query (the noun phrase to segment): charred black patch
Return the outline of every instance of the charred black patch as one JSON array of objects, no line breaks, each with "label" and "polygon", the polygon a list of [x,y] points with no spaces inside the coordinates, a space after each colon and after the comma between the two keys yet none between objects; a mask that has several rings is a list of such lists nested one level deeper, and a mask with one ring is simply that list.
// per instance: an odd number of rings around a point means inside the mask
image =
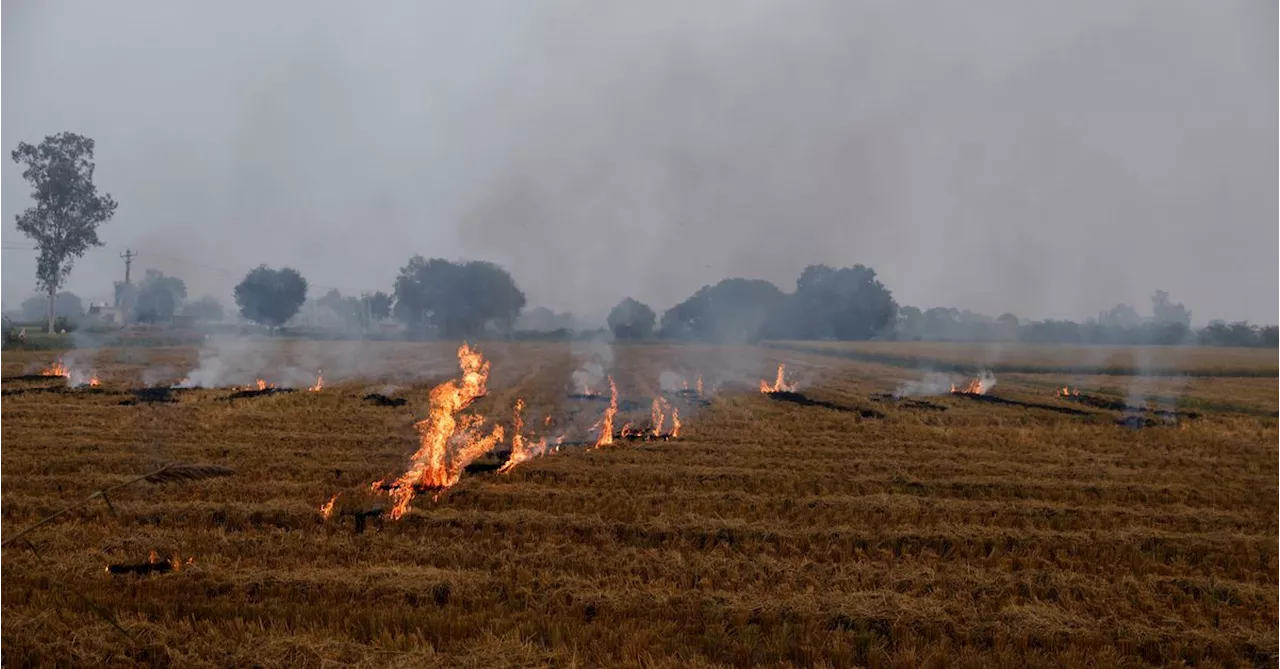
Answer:
[{"label": "charred black patch", "polygon": [[1129,405],[1125,402],[1106,397],[1082,394],[1062,395],[1063,400],[1078,403],[1097,408],[1123,412],[1127,414],[1150,414],[1168,420],[1175,420],[1179,418],[1195,419],[1199,417],[1198,413],[1173,410],[1151,409],[1147,407]]},{"label": "charred black patch", "polygon": [[369,520],[377,520],[380,528],[384,513],[383,509],[379,507],[375,507],[369,510],[361,510],[353,512],[354,522],[354,532],[357,534],[363,534],[367,526]]},{"label": "charred black patch", "polygon": [[810,398],[802,393],[787,391],[774,391],[774,392],[763,393],[772,400],[797,404],[803,406],[811,406],[825,408],[841,412],[855,413],[864,418],[882,419],[886,416],[881,412],[871,409],[846,406],[822,400],[817,400]]},{"label": "charred black patch", "polygon": [[1094,415],[1090,412],[1074,408],[1038,403],[1026,402],[982,394],[955,392],[952,396],[963,397],[985,403],[1031,409],[1038,409],[1067,415],[1084,416]]},{"label": "charred black patch", "polygon": [[663,394],[674,401],[678,401],[683,402],[689,405],[701,407],[708,407],[712,405],[712,401],[699,394],[696,390],[688,389],[683,389],[675,391],[665,391]]},{"label": "charred black patch", "polygon": [[389,397],[380,393],[369,393],[362,398],[366,401],[369,401],[378,406],[386,406],[395,407],[404,406],[408,401],[404,398],[397,397],[395,398]]},{"label": "charred black patch", "polygon": [[134,396],[135,402],[158,403],[175,403],[179,400],[175,397],[174,389],[167,387],[146,387],[132,389],[131,392]]},{"label": "charred black patch", "polygon": [[24,382],[39,381],[47,381],[62,380],[67,377],[39,374],[25,374],[13,376],[5,377],[0,377],[0,382],[7,382],[20,381]]},{"label": "charred black patch", "polygon": [[656,433],[650,429],[646,431],[635,431],[619,432],[614,434],[614,440],[624,440],[630,442],[640,441],[645,442],[670,441],[677,438],[668,433]]},{"label": "charred black patch", "polygon": [[919,410],[943,412],[948,410],[947,406],[921,399],[906,397],[897,397],[891,394],[879,393],[870,396],[873,401],[893,404],[899,408]]},{"label": "charred black patch", "polygon": [[47,386],[45,387],[32,387],[16,389],[10,389],[0,390],[0,396],[6,396],[47,393],[65,395],[110,395],[119,394],[118,391],[112,391],[96,387],[84,386],[78,387],[56,386]]},{"label": "charred black patch", "polygon": [[119,575],[129,574],[144,575],[160,573],[168,573],[174,571],[173,565],[166,561],[158,561],[156,562],[151,562],[131,564],[117,564],[109,565],[106,569],[108,573]]},{"label": "charred black patch", "polygon": [[474,462],[464,466],[464,472],[470,474],[479,474],[495,472],[503,466],[504,462]]},{"label": "charred black patch", "polygon": [[235,392],[223,399],[229,400],[255,398],[270,395],[286,393],[293,393],[297,389],[289,388],[282,388],[268,387],[270,388],[242,390]]},{"label": "charred black patch", "polygon": [[566,399],[580,401],[597,401],[607,403],[609,402],[609,396],[599,393],[571,393],[566,395]]}]

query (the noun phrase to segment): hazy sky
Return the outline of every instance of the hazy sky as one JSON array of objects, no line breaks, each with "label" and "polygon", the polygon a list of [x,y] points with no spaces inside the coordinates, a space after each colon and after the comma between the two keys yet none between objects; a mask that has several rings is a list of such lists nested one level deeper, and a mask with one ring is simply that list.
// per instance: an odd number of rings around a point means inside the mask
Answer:
[{"label": "hazy sky", "polygon": [[6,157],[16,144],[68,129],[96,139],[98,184],[121,203],[98,248],[79,261],[67,289],[104,300],[123,273],[122,250],[139,249],[136,271],[152,267],[185,278],[193,295],[211,293],[229,303],[231,285],[257,263],[295,266],[316,286],[385,291],[410,255],[494,260],[508,267],[533,304],[599,315],[628,294],[661,310],[728,275],[768,279],[788,291],[806,264],[871,265],[901,303],[1081,319],[1121,300],[1148,311],[1150,291],[1161,287],[1190,308],[1198,324],[1214,318],[1277,322],[1277,21],[1275,0],[912,2],[683,1],[395,2],[127,2],[14,0],[3,3],[3,300],[12,308],[34,287],[34,255],[12,221],[30,202],[19,168]]}]

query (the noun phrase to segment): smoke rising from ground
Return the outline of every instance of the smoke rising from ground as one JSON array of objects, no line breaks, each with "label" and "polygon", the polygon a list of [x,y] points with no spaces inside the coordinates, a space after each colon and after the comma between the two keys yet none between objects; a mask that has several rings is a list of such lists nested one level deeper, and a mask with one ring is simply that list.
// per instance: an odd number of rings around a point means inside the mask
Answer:
[{"label": "smoke rising from ground", "polygon": [[[67,129],[96,139],[99,185],[121,203],[101,237],[109,244],[80,261],[66,288],[88,298],[109,299],[124,247],[140,249],[139,265],[183,277],[191,295],[213,294],[229,304],[230,287],[259,262],[297,267],[317,288],[386,289],[410,254],[494,260],[507,266],[534,304],[598,319],[627,294],[661,310],[726,276],[769,279],[788,291],[804,265],[872,265],[901,303],[1079,320],[1121,301],[1138,304],[1157,286],[1179,296],[1202,322],[1215,318],[1276,322],[1275,3],[1192,1],[920,3],[838,1],[608,4],[567,0],[535,3],[193,3],[7,3],[3,18],[5,148]],[[2,171],[5,242],[22,243],[10,222],[29,202],[19,167],[6,160]],[[4,303],[24,299],[33,284],[34,253],[5,250]]]}]

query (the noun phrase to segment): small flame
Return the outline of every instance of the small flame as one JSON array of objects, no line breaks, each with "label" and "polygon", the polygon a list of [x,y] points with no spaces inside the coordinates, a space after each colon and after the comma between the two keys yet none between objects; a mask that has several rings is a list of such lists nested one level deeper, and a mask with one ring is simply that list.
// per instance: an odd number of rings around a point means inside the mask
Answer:
[{"label": "small flame", "polygon": [[996,378],[988,372],[984,372],[972,380],[962,388],[958,389],[953,383],[951,386],[951,392],[955,394],[983,395],[991,389],[995,384]]},{"label": "small flame", "polygon": [[766,381],[761,380],[760,385],[760,392],[764,393],[787,392],[795,392],[797,387],[796,384],[786,384],[784,376],[785,368],[785,364],[780,363],[778,367],[776,379],[771,387]]},{"label": "small flame", "polygon": [[[510,471],[519,464],[532,458],[543,455],[546,451],[547,445],[545,438],[533,443],[528,442],[521,433],[524,425],[522,415],[524,404],[523,399],[517,399],[513,412],[512,425],[513,423],[512,451],[507,461],[499,468],[498,473],[505,473]],[[549,424],[550,415],[547,419]]]},{"label": "small flame", "polygon": [[613,444],[613,419],[616,414],[618,409],[616,386],[611,375],[608,378],[610,390],[610,403],[604,414],[601,422],[599,435],[595,444],[596,448],[607,445]]},{"label": "small flame", "polygon": [[703,381],[701,375],[698,375],[696,381],[696,391],[698,396],[701,397],[703,394]]},{"label": "small flame", "polygon": [[95,375],[89,378],[88,383],[89,387],[100,387],[100,379]]},{"label": "small flame", "polygon": [[1071,389],[1067,386],[1063,386],[1062,388],[1055,391],[1055,395],[1059,397],[1077,397],[1081,394],[1078,389]]},{"label": "small flame", "polygon": [[70,373],[67,367],[60,358],[53,363],[42,370],[40,374],[44,376],[61,377],[69,377]]},{"label": "small flame", "polygon": [[261,391],[269,389],[276,387],[272,384],[268,384],[265,380],[261,379],[256,379],[257,390]]},{"label": "small flame", "polygon": [[316,383],[308,388],[308,391],[313,392],[317,392],[323,389],[324,383],[322,371],[318,371]]},{"label": "small flame", "polygon": [[148,563],[153,564],[158,563],[158,557],[156,551],[152,550],[149,555]]},{"label": "small flame", "polygon": [[320,511],[323,517],[326,521],[332,517],[335,505],[340,493],[335,493],[328,502],[324,504],[320,507]]}]

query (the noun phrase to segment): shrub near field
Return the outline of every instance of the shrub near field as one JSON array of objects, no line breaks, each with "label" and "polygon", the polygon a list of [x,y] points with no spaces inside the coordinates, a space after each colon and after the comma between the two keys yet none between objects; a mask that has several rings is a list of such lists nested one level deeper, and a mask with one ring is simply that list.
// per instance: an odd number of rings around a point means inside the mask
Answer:
[{"label": "shrub near field", "polygon": [[[413,418],[427,414],[427,389],[457,373],[447,365],[455,345],[367,344],[369,358],[396,370],[407,407],[379,407],[360,398],[388,380],[330,375],[323,390],[224,402],[228,389],[188,391],[174,404],[121,406],[148,361],[136,351],[102,350],[94,356],[104,384],[100,393],[10,392],[59,382],[6,382],[3,514],[6,537],[85,495],[172,461],[225,465],[236,470],[229,478],[124,488],[4,547],[3,660],[5,665],[196,666],[258,665],[272,667],[560,664],[572,666],[968,666],[1273,665],[1277,642],[1277,421],[1272,417],[1212,412],[1174,426],[1124,430],[1106,410],[1080,416],[982,403],[959,395],[923,398],[933,409],[876,398],[895,387],[904,370],[790,351],[645,345],[617,347],[612,371],[622,398],[645,406],[618,418],[642,420],[663,371],[704,375],[715,402],[687,417],[682,441],[567,449],[522,464],[508,474],[467,474],[437,501],[423,495],[402,521],[373,520],[357,535],[354,514],[386,500],[368,493],[369,482],[402,473],[416,445]],[[600,407],[564,399],[575,362],[567,344],[492,344],[479,347],[493,363],[488,392],[473,409],[506,426],[517,397],[525,401],[526,432],[536,437],[546,414],[558,424],[592,422]],[[781,363],[809,397],[860,413],[774,401],[751,388]],[[108,575],[105,564],[145,561],[150,552],[194,560],[177,572],[147,576]],[[995,395],[1051,404],[1044,391],[1061,377],[1024,375],[996,387]],[[311,342],[278,344],[282,358],[349,357],[354,349]],[[48,362],[35,352],[5,355],[5,377]],[[153,352],[175,368],[196,360],[196,350],[174,348]],[[1259,398],[1268,379],[1236,379],[1230,387]],[[341,494],[327,523],[317,509],[335,493]],[[1219,380],[1196,378],[1181,389],[1192,394]]]}]

